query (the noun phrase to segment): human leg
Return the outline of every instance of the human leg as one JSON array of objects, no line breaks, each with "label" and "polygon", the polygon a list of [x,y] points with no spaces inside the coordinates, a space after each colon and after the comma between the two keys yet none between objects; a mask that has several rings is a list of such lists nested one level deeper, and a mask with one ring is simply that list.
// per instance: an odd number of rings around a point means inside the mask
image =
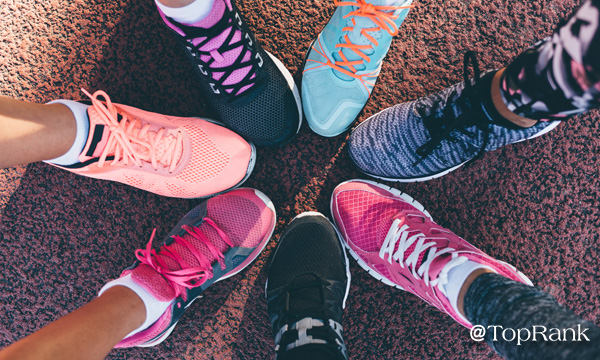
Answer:
[{"label": "human leg", "polygon": [[[471,323],[480,325],[487,329],[485,337],[486,342],[499,354],[508,359],[598,359],[600,355],[600,328],[576,315],[558,303],[555,298],[537,288],[524,285],[496,274],[483,274],[476,277],[465,292],[464,303],[464,314]],[[504,329],[520,330],[516,339],[507,341],[513,337],[511,331],[505,336],[501,335]],[[519,341],[519,337],[524,341]]]},{"label": "human leg", "polygon": [[[493,258],[473,246],[463,239],[433,222],[430,214],[417,202],[409,196],[387,186],[364,180],[353,180],[341,184],[335,189],[332,198],[332,214],[350,253],[369,274],[386,284],[412,293],[449,315],[456,321],[468,328],[475,325],[490,326],[498,325],[514,329],[527,328],[533,331],[533,325],[561,328],[574,328],[577,336],[577,324],[590,329],[589,333],[596,339],[600,334],[599,328],[581,319],[562,307],[549,295],[533,287],[529,279],[513,266]],[[501,354],[510,358],[531,358],[538,348],[545,354],[579,354],[583,356],[598,355],[598,340],[575,342],[542,344],[543,340],[539,335],[537,341],[519,345],[514,340],[491,344],[489,328],[485,339]],[[543,358],[564,358],[548,356]]]},{"label": "human leg", "polygon": [[77,101],[59,100],[46,105],[34,104],[0,97],[0,164],[6,167],[41,160],[78,174],[95,178],[120,182],[161,195],[184,198],[195,198],[208,196],[237,187],[247,179],[252,171],[256,160],[255,147],[233,132],[209,120],[194,118],[184,118],[153,113],[112,102],[106,93],[98,91],[92,95],[86,92],[92,101],[92,105]]},{"label": "human leg", "polygon": [[57,158],[66,153],[72,146],[77,136],[77,125],[73,114],[67,106],[58,103],[45,105],[3,97],[0,97],[0,168],[4,168],[19,165],[23,165],[33,162]]},{"label": "human leg", "polygon": [[[349,150],[354,163],[368,175],[386,180],[405,182],[424,181],[443,176],[482,154],[512,143],[534,138],[553,130],[559,122],[598,106],[600,97],[600,77],[598,53],[600,38],[598,27],[599,19],[598,2],[588,0],[571,19],[551,36],[522,53],[507,68],[480,75],[475,55],[468,53],[465,57],[465,80],[438,93],[386,109],[361,123],[353,132],[349,141]],[[475,76],[472,80],[468,78],[468,65],[473,65]]]},{"label": "human leg", "polygon": [[153,233],[145,249],[136,250],[136,262],[122,273],[120,277],[107,283],[100,291],[98,299],[9,347],[0,354],[0,358],[19,358],[46,359],[102,358],[114,347],[155,346],[167,338],[187,308],[211,285],[239,273],[259,256],[274,230],[276,219],[273,205],[265,195],[257,190],[242,188],[214,197],[202,203],[190,211],[171,231],[157,249],[152,248]]},{"label": "human leg", "polygon": [[103,359],[116,344],[124,337],[143,323],[146,315],[144,305],[140,298],[131,290],[122,286],[118,286],[111,289],[86,305],[0,351],[0,359],[20,359],[24,360],[63,359],[67,360],[76,359]]}]

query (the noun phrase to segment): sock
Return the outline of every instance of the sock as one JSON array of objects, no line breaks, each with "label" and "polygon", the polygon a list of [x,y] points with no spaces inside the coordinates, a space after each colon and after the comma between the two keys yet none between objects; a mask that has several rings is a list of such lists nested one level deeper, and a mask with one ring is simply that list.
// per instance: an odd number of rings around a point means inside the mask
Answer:
[{"label": "sock", "polygon": [[458,309],[457,304],[460,291],[467,278],[476,270],[484,268],[494,271],[489,267],[469,260],[451,269],[448,273],[448,282],[444,286],[448,298],[454,310],[464,321],[469,322]]},{"label": "sock", "polygon": [[171,18],[180,23],[189,24],[195,23],[205,18],[211,12],[214,0],[194,0],[191,4],[178,8],[173,8],[165,6],[157,0],[154,0],[157,6],[167,17]]},{"label": "sock", "polygon": [[141,298],[146,308],[146,319],[142,325],[128,334],[125,338],[129,337],[140,331],[144,330],[156,322],[173,302],[173,300],[163,302],[158,300],[146,290],[131,279],[131,273],[125,276],[111,281],[103,286],[99,293],[99,297],[108,289],[115,286],[124,286],[132,290]]},{"label": "sock", "polygon": [[44,161],[46,162],[58,165],[71,165],[79,162],[79,156],[83,150],[86,144],[89,132],[89,120],[87,110],[89,106],[75,101],[65,100],[57,100],[47,103],[50,104],[61,104],[67,106],[72,112],[75,118],[77,128],[75,141],[69,150],[61,156],[54,159]]}]

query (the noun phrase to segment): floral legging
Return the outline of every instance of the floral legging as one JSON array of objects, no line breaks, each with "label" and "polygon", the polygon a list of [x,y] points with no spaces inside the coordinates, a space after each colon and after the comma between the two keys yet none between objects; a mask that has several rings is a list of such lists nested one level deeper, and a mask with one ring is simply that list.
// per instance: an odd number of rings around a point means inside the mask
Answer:
[{"label": "floral legging", "polygon": [[586,0],[574,15],[551,36],[539,42],[519,55],[506,69],[501,80],[501,92],[505,103],[512,112],[527,118],[545,121],[556,120],[563,120],[591,109],[600,107],[600,0]]}]

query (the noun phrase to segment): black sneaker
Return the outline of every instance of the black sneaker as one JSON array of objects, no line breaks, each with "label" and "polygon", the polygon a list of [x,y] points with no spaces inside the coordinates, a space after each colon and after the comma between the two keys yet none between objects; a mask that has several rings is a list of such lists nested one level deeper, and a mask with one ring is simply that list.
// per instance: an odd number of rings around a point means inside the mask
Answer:
[{"label": "black sneaker", "polygon": [[192,26],[179,23],[159,11],[166,25],[177,34],[177,37],[185,47],[185,51],[196,70],[201,88],[206,95],[207,102],[213,106],[223,122],[229,127],[257,145],[279,145],[289,142],[300,129],[302,117],[300,97],[292,76],[282,63],[272,55],[261,48],[243,20],[237,7],[229,0],[214,0],[211,12],[207,17]]},{"label": "black sneaker", "polygon": [[342,333],[342,313],[349,290],[350,276],[346,253],[335,228],[323,214],[314,212],[306,212],[293,219],[281,237],[270,266],[266,288],[268,310],[275,337],[275,349],[278,360],[290,358],[298,359],[319,352],[336,359],[347,359],[347,352]]}]

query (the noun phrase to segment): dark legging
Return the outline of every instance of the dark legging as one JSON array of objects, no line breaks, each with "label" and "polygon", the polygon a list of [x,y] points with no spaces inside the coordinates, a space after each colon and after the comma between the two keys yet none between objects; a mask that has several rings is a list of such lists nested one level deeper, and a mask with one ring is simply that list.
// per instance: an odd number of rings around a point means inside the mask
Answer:
[{"label": "dark legging", "polygon": [[523,117],[539,120],[563,120],[591,109],[600,107],[600,0],[586,0],[575,14],[551,36],[541,41],[518,56],[506,69],[501,80],[501,92],[503,99],[509,110]]},{"label": "dark legging", "polygon": [[[549,294],[532,287],[514,281],[497,274],[484,274],[475,279],[465,295],[464,304],[465,315],[473,325],[479,325],[486,329],[485,340],[497,353],[509,359],[600,359],[600,328],[576,315],[571,311],[563,307]],[[519,340],[518,333],[519,329],[523,329],[520,333],[523,340]],[[535,341],[532,341],[536,330]]]}]

